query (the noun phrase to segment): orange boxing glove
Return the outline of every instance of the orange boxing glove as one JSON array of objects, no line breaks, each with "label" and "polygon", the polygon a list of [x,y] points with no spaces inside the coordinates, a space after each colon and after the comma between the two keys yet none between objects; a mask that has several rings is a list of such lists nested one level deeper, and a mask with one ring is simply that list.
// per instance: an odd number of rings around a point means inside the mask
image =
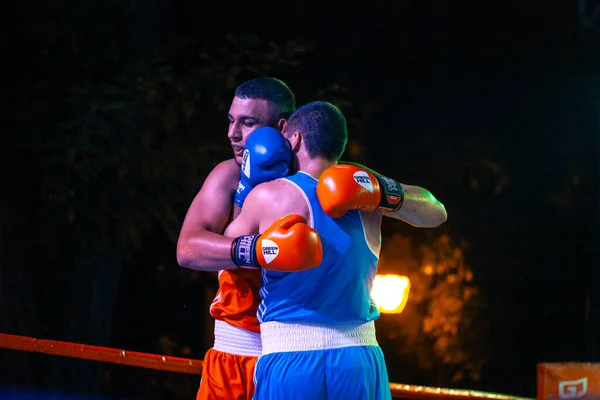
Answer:
[{"label": "orange boxing glove", "polygon": [[390,178],[375,175],[359,165],[349,164],[338,164],[328,168],[321,174],[317,186],[317,195],[320,203],[326,214],[333,218],[340,218],[349,210],[395,212],[401,208],[404,200],[404,189],[400,183]]},{"label": "orange boxing glove", "polygon": [[234,264],[242,268],[263,268],[269,270],[283,272],[292,272],[315,268],[322,262],[322,245],[318,233],[307,225],[305,220],[302,216],[295,214],[290,214],[278,219],[265,231],[259,235],[246,235],[236,238],[231,245],[231,254]]}]

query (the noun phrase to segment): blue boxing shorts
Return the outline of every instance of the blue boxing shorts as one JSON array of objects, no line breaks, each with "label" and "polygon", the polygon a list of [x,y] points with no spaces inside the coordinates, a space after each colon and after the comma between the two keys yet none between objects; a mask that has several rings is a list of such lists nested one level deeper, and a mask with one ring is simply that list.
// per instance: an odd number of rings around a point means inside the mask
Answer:
[{"label": "blue boxing shorts", "polygon": [[376,342],[374,323],[370,322],[365,324],[340,327],[329,327],[271,322],[261,323],[261,333],[263,352],[257,362],[254,377],[255,388],[254,400],[307,399],[315,400],[328,399],[391,400],[391,391],[383,352]]}]

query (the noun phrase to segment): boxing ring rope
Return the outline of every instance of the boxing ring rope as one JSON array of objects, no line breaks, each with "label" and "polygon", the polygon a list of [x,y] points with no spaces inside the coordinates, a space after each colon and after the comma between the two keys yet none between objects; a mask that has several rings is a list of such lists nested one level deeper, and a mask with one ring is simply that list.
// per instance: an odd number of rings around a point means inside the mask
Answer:
[{"label": "boxing ring rope", "polygon": [[202,371],[202,361],[169,356],[164,356],[97,346],[51,340],[37,339],[29,337],[6,334],[0,334],[0,348],[48,354],[124,365],[166,371],[200,375]]},{"label": "boxing ring rope", "polygon": [[[136,367],[198,375],[202,374],[202,361],[177,357],[122,350],[113,348],[34,338],[0,333],[0,348],[39,353],[111,363]],[[433,400],[445,399],[464,400],[534,400],[528,398],[484,392],[430,387],[402,384],[390,383],[392,395],[395,399]]]}]

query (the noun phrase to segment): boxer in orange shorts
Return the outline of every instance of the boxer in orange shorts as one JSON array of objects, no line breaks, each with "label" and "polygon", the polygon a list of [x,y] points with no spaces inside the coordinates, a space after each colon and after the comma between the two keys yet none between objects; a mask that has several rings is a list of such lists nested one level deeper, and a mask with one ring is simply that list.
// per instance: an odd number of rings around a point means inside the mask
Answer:
[{"label": "boxer in orange shorts", "polygon": [[260,270],[220,271],[218,276],[219,288],[217,294],[210,307],[210,313],[215,318],[214,345],[205,354],[200,388],[197,393],[197,400],[216,399],[251,399],[254,393],[253,376],[256,362],[261,352],[260,328],[256,317],[256,313],[259,302],[258,290],[261,278]]},{"label": "boxer in orange shorts", "polygon": [[200,387],[197,396],[197,400],[218,399],[251,399],[254,392],[253,376],[255,363],[261,352],[261,343],[257,310],[260,299],[258,292],[261,279],[261,270],[251,269],[224,270],[223,262],[210,257],[220,244],[214,240],[215,236],[221,237],[226,227],[239,213],[240,208],[233,203],[241,176],[240,171],[247,139],[256,128],[269,126],[281,131],[285,130],[288,116],[295,110],[295,96],[285,83],[273,78],[259,78],[242,83],[237,87],[228,114],[229,125],[228,134],[234,154],[233,158],[220,163],[210,172],[188,210],[180,234],[177,246],[177,258],[180,265],[191,269],[220,271],[218,278],[219,288],[216,296],[210,307],[210,313],[215,319],[215,344],[206,354]]}]

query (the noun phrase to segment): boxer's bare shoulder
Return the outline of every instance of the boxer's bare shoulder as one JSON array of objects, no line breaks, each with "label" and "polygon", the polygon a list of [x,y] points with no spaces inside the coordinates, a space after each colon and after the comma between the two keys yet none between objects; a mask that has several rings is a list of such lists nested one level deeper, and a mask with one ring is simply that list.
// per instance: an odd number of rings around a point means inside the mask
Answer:
[{"label": "boxer's bare shoulder", "polygon": [[296,186],[288,181],[280,179],[263,183],[256,186],[249,195],[247,201],[252,197],[251,203],[261,215],[259,226],[263,229],[270,226],[274,221],[283,216],[289,214],[299,214],[309,222],[311,215],[308,202]]},{"label": "boxer's bare shoulder", "polygon": [[209,174],[206,179],[223,181],[222,183],[228,186],[233,187],[233,191],[236,188],[240,177],[240,166],[234,161],[236,160],[232,158],[223,161],[217,164]]}]

